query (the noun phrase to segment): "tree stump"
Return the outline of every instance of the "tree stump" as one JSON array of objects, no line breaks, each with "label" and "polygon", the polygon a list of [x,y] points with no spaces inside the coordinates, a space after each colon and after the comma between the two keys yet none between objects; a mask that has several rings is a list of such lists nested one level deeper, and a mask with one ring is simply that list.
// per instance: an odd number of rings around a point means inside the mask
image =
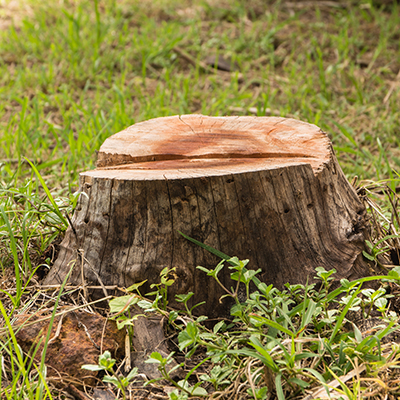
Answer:
[{"label": "tree stump", "polygon": [[[227,304],[218,302],[222,292],[217,284],[196,266],[214,268],[220,259],[181,237],[178,231],[240,259],[250,259],[249,268],[262,270],[260,279],[281,289],[286,282],[294,284],[312,282],[316,267],[335,268],[337,278],[358,278],[369,273],[361,253],[367,236],[366,210],[338,164],[329,139],[317,126],[291,119],[272,117],[210,117],[199,115],[182,115],[155,119],[136,124],[108,138],[100,148],[96,169],[80,174],[80,189],[82,193],[72,221],[73,229],[69,228],[61,245],[59,255],[45,282],[51,284],[61,282],[66,275],[70,261],[78,258],[78,249],[84,256],[83,270],[87,282],[98,282],[98,276],[104,284],[125,287],[147,279],[147,289],[151,283],[159,283],[159,272],[166,267],[176,267],[177,280],[170,290],[170,301],[179,293],[195,292],[194,303],[206,301],[199,311],[211,316],[226,315],[229,310]],[[81,284],[81,263],[77,262],[70,279],[72,284]],[[232,286],[228,269],[220,273],[221,281],[228,287]]]}]

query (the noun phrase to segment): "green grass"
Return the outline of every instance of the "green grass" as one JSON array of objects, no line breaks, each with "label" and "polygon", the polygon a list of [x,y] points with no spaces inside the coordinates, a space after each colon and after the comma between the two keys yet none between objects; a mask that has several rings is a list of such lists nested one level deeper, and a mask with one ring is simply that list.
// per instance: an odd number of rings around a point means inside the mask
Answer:
[{"label": "green grass", "polygon": [[[300,2],[252,0],[140,0],[50,0],[42,2],[32,0],[0,1],[0,264],[6,287],[1,286],[0,301],[9,306],[1,311],[5,322],[30,298],[24,289],[36,277],[38,267],[47,268],[53,261],[51,246],[61,237],[76,200],[79,173],[94,167],[97,150],[107,137],[139,121],[167,115],[198,113],[209,115],[273,115],[300,119],[320,126],[331,138],[340,164],[349,179],[354,177],[375,182],[388,179],[391,189],[398,187],[397,172],[400,168],[400,6],[377,1],[321,3],[319,7],[307,6]],[[14,353],[23,377],[17,371],[11,398],[25,381],[29,368],[33,368],[14,345],[11,324],[9,329],[8,354]],[[210,55],[230,60],[236,67],[229,73],[202,67]],[[31,391],[31,398],[45,396],[44,378],[39,375],[36,382],[41,392]],[[389,208],[384,208],[381,214],[399,226]],[[189,54],[192,63],[182,56],[182,52]],[[0,380],[4,386],[5,379],[0,370]]]},{"label": "green grass", "polygon": [[[53,175],[53,185],[76,187],[78,172],[93,167],[96,150],[108,136],[138,121],[160,116],[195,112],[210,115],[232,115],[231,107],[242,107],[244,115],[249,107],[255,107],[258,115],[265,115],[265,110],[270,109],[274,115],[292,116],[318,125],[331,136],[342,166],[347,174],[376,179],[390,176],[390,166],[398,168],[400,164],[400,140],[399,91],[397,86],[387,102],[383,102],[400,68],[399,36],[400,14],[398,7],[385,11],[368,3],[347,8],[304,8],[289,10],[283,5],[255,1],[249,7],[245,1],[195,2],[183,1],[129,2],[79,0],[61,5],[55,1],[32,4],[33,14],[19,22],[17,26],[0,31],[0,127],[2,134],[0,159],[19,159],[24,156],[32,160],[48,175]],[[177,45],[201,62],[212,54],[233,59],[241,73],[205,73],[183,59],[173,50]],[[1,169],[3,179],[8,180],[15,169],[15,164],[5,163]],[[382,158],[383,153],[387,155],[389,164]]]}]

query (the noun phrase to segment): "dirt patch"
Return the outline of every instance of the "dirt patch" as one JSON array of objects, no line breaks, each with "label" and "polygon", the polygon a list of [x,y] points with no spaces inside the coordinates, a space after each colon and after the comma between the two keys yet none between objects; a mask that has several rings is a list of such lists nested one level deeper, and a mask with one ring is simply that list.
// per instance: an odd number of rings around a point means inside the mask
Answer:
[{"label": "dirt patch", "polygon": [[0,0],[0,30],[5,30],[13,25],[18,27],[22,24],[22,20],[26,17],[29,17],[33,15],[33,9],[28,1],[24,0]]}]

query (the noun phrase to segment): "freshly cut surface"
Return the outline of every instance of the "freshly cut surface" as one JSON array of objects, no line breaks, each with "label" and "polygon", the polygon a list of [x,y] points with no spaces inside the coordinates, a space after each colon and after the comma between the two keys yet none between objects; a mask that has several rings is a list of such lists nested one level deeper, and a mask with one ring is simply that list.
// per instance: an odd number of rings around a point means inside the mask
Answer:
[{"label": "freshly cut surface", "polygon": [[92,176],[101,176],[119,179],[148,179],[164,177],[168,179],[181,178],[194,174],[221,175],[228,173],[246,172],[299,164],[310,164],[316,173],[331,156],[330,140],[317,126],[291,119],[272,117],[211,117],[199,115],[183,115],[154,119],[136,124],[108,138],[101,147],[98,154],[97,169],[86,174]]}]

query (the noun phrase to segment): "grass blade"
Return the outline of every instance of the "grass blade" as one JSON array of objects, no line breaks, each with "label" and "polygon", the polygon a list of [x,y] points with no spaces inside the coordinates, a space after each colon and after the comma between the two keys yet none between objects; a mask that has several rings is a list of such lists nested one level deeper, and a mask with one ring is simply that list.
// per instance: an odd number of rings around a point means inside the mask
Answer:
[{"label": "grass blade", "polygon": [[34,165],[29,159],[25,158],[35,173],[41,184],[47,196],[53,207],[53,211],[55,212],[62,222],[64,225],[67,229],[69,225],[67,220],[64,217],[61,212],[45,182],[41,175],[37,169]]},{"label": "grass blade", "polygon": [[3,219],[7,229],[9,237],[11,250],[13,257],[16,282],[16,295],[13,300],[14,307],[19,307],[21,295],[22,295],[22,281],[20,273],[20,268],[17,249],[17,243],[14,236],[13,230],[11,226],[10,222],[6,213],[3,206],[0,206],[0,210],[2,218]]}]

